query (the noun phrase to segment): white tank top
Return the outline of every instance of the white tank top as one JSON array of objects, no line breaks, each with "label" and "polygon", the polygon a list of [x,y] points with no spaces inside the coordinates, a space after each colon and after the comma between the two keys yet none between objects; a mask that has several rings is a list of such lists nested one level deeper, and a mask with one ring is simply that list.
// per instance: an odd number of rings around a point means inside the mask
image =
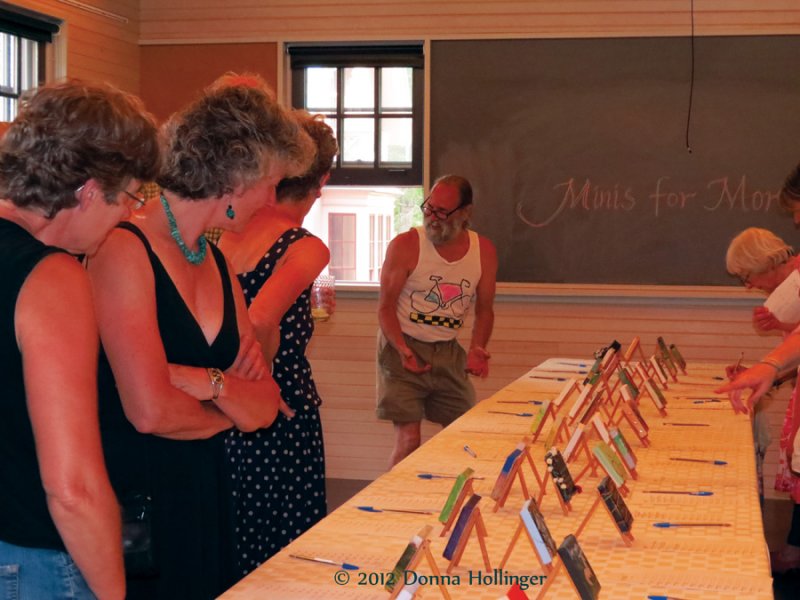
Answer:
[{"label": "white tank top", "polygon": [[416,227],[419,244],[419,258],[416,266],[406,281],[397,303],[397,314],[401,329],[406,334],[420,341],[430,342],[451,340],[456,337],[458,329],[462,326],[476,292],[481,273],[479,238],[477,233],[469,231],[469,248],[463,257],[451,263],[441,257],[425,234],[424,226]]}]

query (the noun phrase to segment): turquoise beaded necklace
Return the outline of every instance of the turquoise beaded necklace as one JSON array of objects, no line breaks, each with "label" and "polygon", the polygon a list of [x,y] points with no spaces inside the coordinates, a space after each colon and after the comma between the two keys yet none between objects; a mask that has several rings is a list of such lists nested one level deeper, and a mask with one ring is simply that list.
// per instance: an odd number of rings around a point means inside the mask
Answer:
[{"label": "turquoise beaded necklace", "polygon": [[202,233],[198,239],[198,251],[194,252],[187,246],[182,237],[178,228],[176,220],[164,195],[162,193],[160,200],[168,220],[171,235],[181,250],[187,260],[192,264],[197,265],[202,264],[205,259],[207,251],[207,242],[205,237]]}]

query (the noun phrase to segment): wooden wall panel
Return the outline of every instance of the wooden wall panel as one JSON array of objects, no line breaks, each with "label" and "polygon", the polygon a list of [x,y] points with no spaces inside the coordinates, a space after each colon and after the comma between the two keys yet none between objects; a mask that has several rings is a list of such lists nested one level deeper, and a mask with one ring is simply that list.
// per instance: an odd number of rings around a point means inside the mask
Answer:
[{"label": "wooden wall panel", "polygon": [[[218,41],[307,40],[478,37],[586,37],[667,36],[688,35],[691,30],[690,3],[684,0],[542,0],[534,2],[519,0],[364,0],[233,0],[223,3],[213,0],[141,0],[142,43]],[[800,34],[800,5],[792,0],[694,0],[696,35]]]},{"label": "wooden wall panel", "polygon": [[[489,349],[492,354],[491,376],[484,380],[474,380],[479,399],[487,397],[523,374],[535,364],[554,356],[590,358],[594,350],[616,338],[624,345],[638,334],[647,353],[654,351],[656,337],[660,335],[679,346],[688,361],[710,361],[735,362],[741,351],[745,351],[745,364],[757,360],[779,342],[780,337],[756,335],[750,324],[751,309],[760,301],[760,296],[736,290],[718,290],[714,292],[720,298],[691,301],[652,297],[629,298],[623,303],[617,298],[522,296],[499,296],[496,303],[496,326]],[[314,376],[324,402],[322,412],[328,475],[335,478],[372,479],[385,471],[393,442],[392,425],[377,420],[374,414],[375,392],[375,350],[377,326],[377,295],[339,292],[336,314],[329,322],[318,324],[310,349]],[[788,389],[782,389],[765,405],[774,440],[768,455],[765,477],[767,497],[776,497],[771,487],[777,465],[777,444],[788,397]],[[439,429],[427,423],[423,430],[426,440]],[[468,325],[462,338],[467,341]]]},{"label": "wooden wall panel", "polygon": [[205,44],[144,46],[141,50],[141,96],[149,110],[161,121],[188,102],[201,90],[225,72],[232,71],[240,73],[248,72],[260,74],[275,90],[277,83],[277,43],[253,43],[249,44]]},{"label": "wooden wall panel", "polygon": [[61,45],[65,51],[65,64],[61,66],[61,74],[90,81],[106,81],[128,92],[139,93],[140,56],[139,45],[139,0],[105,0],[101,2],[84,2],[97,8],[128,20],[124,22],[52,0],[14,0],[14,4],[63,20],[65,24],[56,45]]}]

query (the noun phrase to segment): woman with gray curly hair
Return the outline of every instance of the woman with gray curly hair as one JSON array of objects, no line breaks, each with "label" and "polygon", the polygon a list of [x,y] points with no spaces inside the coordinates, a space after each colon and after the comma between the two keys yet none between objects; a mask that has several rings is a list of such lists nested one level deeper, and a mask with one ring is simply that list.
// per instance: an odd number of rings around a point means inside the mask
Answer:
[{"label": "woman with gray curly hair", "polygon": [[202,600],[215,597],[233,582],[229,544],[230,499],[224,467],[224,434],[233,427],[247,432],[270,425],[276,417],[280,393],[267,368],[252,329],[239,283],[219,250],[204,239],[203,232],[216,226],[237,232],[274,193],[275,185],[287,174],[303,172],[313,157],[313,145],[288,112],[281,108],[261,78],[228,74],[213,84],[197,100],[171,118],[163,130],[161,171],[156,180],[163,190],[160,201],[149,204],[136,217],[113,232],[88,267],[97,295],[99,327],[106,359],[100,361],[101,413],[108,466],[113,486],[123,499],[131,497],[152,501],[153,560],[143,566],[141,576],[129,571],[129,598]]},{"label": "woman with gray curly hair", "polygon": [[4,383],[0,404],[0,590],[17,590],[21,598],[124,599],[125,591],[119,509],[105,469],[97,413],[97,365],[98,337],[89,279],[82,265],[68,253],[92,255],[111,229],[136,207],[139,182],[154,177],[158,158],[156,126],[138,99],[111,87],[73,81],[41,88],[22,101],[19,113],[0,143],[0,301],[0,379]]}]

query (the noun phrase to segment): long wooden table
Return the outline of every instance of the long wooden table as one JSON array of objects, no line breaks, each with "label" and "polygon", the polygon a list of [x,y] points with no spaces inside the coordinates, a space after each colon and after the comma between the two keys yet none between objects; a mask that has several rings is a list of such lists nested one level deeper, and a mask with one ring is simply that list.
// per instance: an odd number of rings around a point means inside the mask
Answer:
[{"label": "long wooden table", "polygon": [[[650,427],[650,448],[643,448],[631,429],[621,426],[637,456],[639,480],[626,480],[630,493],[626,501],[634,517],[632,547],[626,546],[603,509],[597,510],[578,539],[602,586],[600,598],[621,599],[659,595],[691,600],[705,598],[758,600],[772,598],[772,581],[759,504],[750,419],[734,414],[727,401],[697,404],[687,395],[710,395],[724,369],[719,365],[689,364],[688,373],[663,392],[669,401],[667,418],[660,416],[648,399],[641,400],[641,410]],[[519,523],[518,515],[525,498],[516,482],[504,506],[494,513],[490,493],[505,458],[529,430],[532,418],[488,412],[535,412],[535,404],[511,404],[506,401],[554,399],[565,383],[531,377],[533,370],[478,405],[283,550],[222,596],[226,600],[273,598],[283,600],[388,598],[382,584],[413,536],[426,524],[432,525],[431,550],[443,575],[449,562],[441,556],[448,538],[438,536],[443,526],[436,520],[453,483],[450,479],[419,479],[418,473],[456,475],[468,467],[475,469],[475,492],[483,496],[480,505],[488,534],[486,541],[493,572],[485,569],[477,538],[470,539],[459,565],[453,569],[447,587],[453,598],[495,599],[504,597],[514,578],[543,576],[543,571],[526,539],[521,538],[502,572],[496,570]],[[557,543],[578,528],[596,498],[601,472],[578,481],[584,490],[572,500],[573,511],[565,517],[551,487],[543,498],[540,509]],[[578,598],[563,568],[547,592],[547,598]],[[361,570],[342,573],[337,567],[297,560],[289,554],[309,555],[358,565]],[[653,522],[730,522],[730,527],[655,528]],[[644,490],[710,490],[711,496],[645,494]],[[359,506],[433,511],[430,515],[361,511]],[[420,586],[416,598],[442,598],[432,578]],[[540,472],[544,471],[544,447],[540,440],[533,445],[533,457]],[[674,457],[727,461],[726,465],[672,461]],[[583,457],[569,466],[575,475],[587,462]],[[417,572],[428,577],[433,574],[423,560]],[[540,588],[533,584],[524,593],[534,599]],[[463,450],[465,443],[475,452],[475,459]],[[701,423],[709,426],[680,426],[673,423]],[[536,482],[527,470],[525,475],[530,487]],[[575,395],[560,410],[566,413]]]}]

